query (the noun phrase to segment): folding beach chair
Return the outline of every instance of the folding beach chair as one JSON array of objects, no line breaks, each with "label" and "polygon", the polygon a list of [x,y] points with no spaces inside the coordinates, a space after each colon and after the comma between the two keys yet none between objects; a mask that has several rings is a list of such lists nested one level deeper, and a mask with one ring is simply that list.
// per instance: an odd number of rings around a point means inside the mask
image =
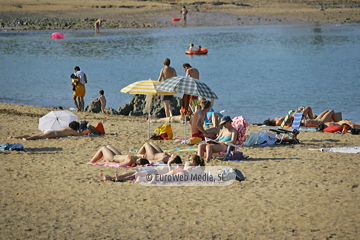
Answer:
[{"label": "folding beach chair", "polygon": [[234,144],[226,142],[225,144],[228,145],[226,153],[225,152],[223,160],[227,160],[229,153],[230,155],[231,150],[235,150],[236,148],[240,147],[244,144],[245,140],[245,136],[248,125],[247,121],[246,120],[243,116],[239,116],[232,119],[232,125],[236,130],[237,128],[238,136],[236,142],[236,144]]},{"label": "folding beach chair", "polygon": [[294,111],[295,110],[290,110],[283,121],[279,129],[269,129],[269,131],[277,133],[276,134],[276,144],[286,143],[295,144],[299,144],[300,142],[297,137],[300,132],[299,130],[301,121],[303,116],[303,111],[295,111],[294,118],[292,123],[291,130],[282,129],[284,128],[286,123],[291,115]]}]

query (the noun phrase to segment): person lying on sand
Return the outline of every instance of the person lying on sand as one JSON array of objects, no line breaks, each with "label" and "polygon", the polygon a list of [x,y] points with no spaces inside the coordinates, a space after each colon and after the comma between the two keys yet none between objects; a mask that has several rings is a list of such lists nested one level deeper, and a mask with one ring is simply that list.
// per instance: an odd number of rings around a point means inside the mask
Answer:
[{"label": "person lying on sand", "polygon": [[17,138],[25,140],[48,139],[47,138],[51,139],[52,138],[62,137],[71,136],[80,136],[85,135],[78,131],[80,131],[80,126],[79,122],[74,121],[69,124],[69,127],[65,127],[55,130],[46,130],[44,131],[31,136],[32,135],[29,135],[9,136],[8,138]]},{"label": "person lying on sand", "polygon": [[[179,115],[176,116],[161,118],[155,120],[151,120],[152,123],[183,123],[185,118],[185,116]],[[191,116],[186,116],[186,121],[189,121],[191,118]]]},{"label": "person lying on sand", "polygon": [[[286,116],[281,116],[283,117],[277,117],[273,119],[270,119],[270,118],[264,121],[263,124],[269,126],[280,126],[284,120]],[[307,106],[307,107],[302,106],[297,109],[297,113],[298,111],[302,111],[303,113],[303,118],[313,119],[315,118],[312,111],[311,107]],[[293,115],[289,116],[289,117],[286,123],[287,126],[291,126],[295,115],[295,112]]]},{"label": "person lying on sand", "polygon": [[129,154],[125,155],[121,154],[117,149],[110,145],[105,146],[101,147],[90,161],[90,163],[94,163],[98,161],[103,158],[105,162],[113,162],[128,166],[137,165],[141,165],[148,164],[152,162],[160,164],[161,163],[167,163],[170,158],[171,158],[172,154],[163,152],[163,151],[159,146],[154,143],[145,143],[140,149],[136,157]]},{"label": "person lying on sand", "polygon": [[152,180],[150,180],[148,174],[152,174],[160,176],[173,175],[181,175],[200,174],[204,174],[202,166],[206,166],[204,160],[197,155],[192,155],[189,160],[189,161],[185,163],[184,167],[171,168],[171,163],[176,163],[176,158],[169,160],[167,167],[159,167],[153,168],[155,167],[149,168],[145,167],[122,175],[115,174],[115,177],[113,177],[99,173],[100,178],[105,181],[109,180],[117,182],[122,182],[128,180],[136,180],[136,182],[141,182],[154,183],[156,178],[152,176]]},{"label": "person lying on sand", "polygon": [[173,154],[169,160],[167,164],[167,166],[155,166],[157,167],[152,166],[148,166],[142,167],[134,171],[131,171],[126,173],[122,175],[115,174],[115,177],[113,177],[99,173],[99,177],[105,181],[109,180],[117,182],[122,182],[128,180],[133,180],[137,178],[138,177],[145,177],[150,174],[165,174],[173,169],[170,167],[172,163],[178,164],[182,164],[182,161],[180,157],[174,154]]}]

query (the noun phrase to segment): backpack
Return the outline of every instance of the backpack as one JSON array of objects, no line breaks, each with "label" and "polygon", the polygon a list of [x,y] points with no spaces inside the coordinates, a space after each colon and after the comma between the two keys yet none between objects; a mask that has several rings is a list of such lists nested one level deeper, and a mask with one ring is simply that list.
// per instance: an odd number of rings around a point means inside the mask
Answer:
[{"label": "backpack", "polygon": [[246,179],[244,175],[243,175],[241,171],[235,168],[232,168],[228,169],[224,168],[221,174],[221,177],[223,181],[227,181],[232,180],[242,181]]},{"label": "backpack", "polygon": [[167,140],[171,140],[173,138],[173,134],[171,124],[165,124],[161,126],[157,128],[156,128],[154,132],[158,132],[158,134],[162,139]]}]

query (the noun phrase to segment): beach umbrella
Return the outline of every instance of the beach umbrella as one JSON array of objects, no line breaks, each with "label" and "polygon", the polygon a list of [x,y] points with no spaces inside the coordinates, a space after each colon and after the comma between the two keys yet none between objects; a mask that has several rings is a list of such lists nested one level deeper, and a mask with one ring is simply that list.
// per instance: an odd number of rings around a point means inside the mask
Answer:
[{"label": "beach umbrella", "polygon": [[154,94],[163,95],[172,95],[177,94],[177,92],[171,91],[164,91],[157,88],[157,86],[162,82],[154,81],[156,80],[152,80],[148,79],[150,80],[143,80],[132,83],[129,85],[120,90],[121,92],[135,94],[145,94],[145,95],[149,94],[154,95]]},{"label": "beach umbrella", "polygon": [[[172,91],[164,91],[157,88],[157,86],[162,82],[160,82],[148,79],[150,80],[143,80],[132,83],[129,85],[120,90],[121,92],[133,94],[152,95],[156,95],[154,94],[161,95],[173,95],[177,94],[176,92]],[[148,116],[149,114],[148,123],[148,136],[150,139],[150,106],[148,109]],[[150,101],[148,98],[146,99]]]},{"label": "beach umbrella", "polygon": [[157,86],[157,89],[170,92],[184,93],[185,94],[197,96],[202,96],[206,98],[213,99],[218,99],[217,95],[203,82],[191,77],[177,76],[168,79]]},{"label": "beach umbrella", "polygon": [[74,121],[78,121],[78,116],[67,110],[64,110],[60,111],[53,111],[45,115],[39,119],[39,123],[38,127],[41,131],[50,130],[56,130],[63,127],[68,127],[70,122]]}]

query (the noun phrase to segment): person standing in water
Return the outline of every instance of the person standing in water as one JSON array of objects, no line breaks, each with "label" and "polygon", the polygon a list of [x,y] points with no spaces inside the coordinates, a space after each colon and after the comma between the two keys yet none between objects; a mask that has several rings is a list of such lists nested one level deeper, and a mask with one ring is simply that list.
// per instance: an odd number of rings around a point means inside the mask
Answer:
[{"label": "person standing in water", "polygon": [[99,33],[101,26],[102,23],[106,21],[105,19],[101,19],[97,20],[94,24],[95,28],[95,32],[98,33]]},{"label": "person standing in water", "polygon": [[185,23],[187,21],[187,17],[188,9],[187,11],[186,6],[183,6],[182,11],[181,9],[182,19]]}]

